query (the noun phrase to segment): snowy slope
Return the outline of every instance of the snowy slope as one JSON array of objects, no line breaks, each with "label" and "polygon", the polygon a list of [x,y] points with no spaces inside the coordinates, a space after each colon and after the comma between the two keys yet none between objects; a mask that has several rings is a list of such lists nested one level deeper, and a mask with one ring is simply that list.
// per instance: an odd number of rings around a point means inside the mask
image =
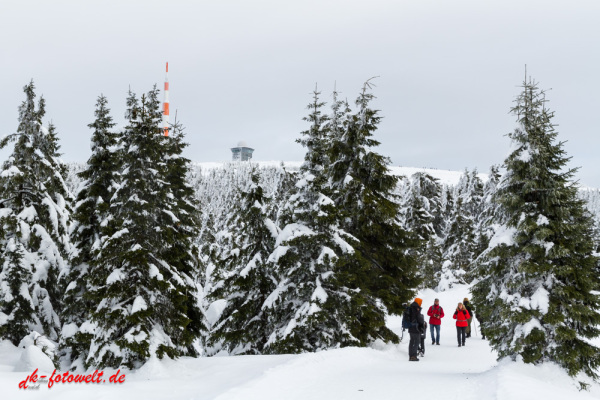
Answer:
[{"label": "snowy slope", "polygon": [[[409,177],[418,172],[425,172],[438,179],[440,184],[444,184],[453,186],[458,184],[460,178],[464,171],[455,171],[427,168],[406,167],[398,166],[390,166],[389,168],[394,175]],[[288,171],[298,171],[303,162],[299,161],[252,161],[253,164],[256,164],[263,168],[266,167],[278,167],[283,164]],[[216,168],[221,168],[230,163],[206,162],[200,163],[193,163],[193,167],[200,169],[205,173]],[[487,181],[488,176],[487,174],[479,173],[478,175],[484,182]]]},{"label": "snowy slope", "polygon": [[[464,171],[454,171],[437,169],[394,166],[389,167],[393,174],[401,176],[409,177],[418,172],[424,172],[439,180],[440,185],[446,185],[453,186],[457,185]],[[488,179],[488,174],[478,173],[477,176],[485,183]]]},{"label": "snowy slope", "polygon": [[[428,398],[472,400],[567,399],[600,399],[600,385],[595,383],[588,392],[578,392],[574,381],[555,365],[532,366],[517,362],[497,362],[486,341],[481,340],[479,332],[467,341],[467,347],[458,348],[452,314],[456,304],[468,295],[468,287],[461,286],[440,294],[427,289],[420,294],[425,309],[432,305],[434,297],[439,297],[446,314],[442,326],[440,346],[431,346],[428,338],[426,342],[426,356],[419,362],[408,362],[407,337],[398,345],[375,344],[372,348],[348,348],[298,355],[217,357],[207,358],[151,361],[134,373],[127,372],[124,384],[56,384],[49,390],[45,385],[35,390],[19,390],[18,385],[29,373],[13,372],[22,351],[7,342],[0,342],[0,384],[3,388],[2,399],[145,399],[216,399],[221,400],[238,399],[251,400],[322,399],[327,400]],[[394,317],[387,322],[390,327],[399,332],[400,318]],[[114,371],[105,371],[105,377],[109,376]]]}]

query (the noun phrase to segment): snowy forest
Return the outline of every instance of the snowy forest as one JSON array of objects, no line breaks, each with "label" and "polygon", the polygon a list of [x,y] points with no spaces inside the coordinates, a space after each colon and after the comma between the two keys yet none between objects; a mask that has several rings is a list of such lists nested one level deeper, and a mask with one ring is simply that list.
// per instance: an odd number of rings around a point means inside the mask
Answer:
[{"label": "snowy forest", "polygon": [[17,122],[0,146],[11,151],[0,172],[0,338],[14,343],[35,342],[56,367],[79,371],[97,368],[139,368],[152,357],[164,358],[303,353],[350,346],[365,347],[376,341],[399,343],[399,337],[385,324],[389,315],[400,315],[419,289],[429,288],[441,293],[459,284],[472,284],[472,299],[492,347],[503,358],[521,358],[527,363],[557,362],[573,377],[582,373],[597,380],[600,366],[600,350],[589,341],[600,335],[600,190],[579,187],[554,125],[545,92],[531,79],[524,81],[512,107],[516,129],[508,134],[509,156],[490,165],[489,171],[465,170],[456,183],[443,182],[426,171],[403,176],[378,149],[377,130],[382,111],[373,109],[374,89],[368,80],[351,104],[334,93],[330,105],[316,89],[306,111],[306,128],[296,140],[307,150],[303,163],[228,162],[213,168],[184,158],[185,128],[179,123],[171,125],[169,137],[163,136],[161,107],[156,86],[141,96],[128,92],[125,127],[117,131],[107,99],[100,95],[89,124],[92,154],[86,163],[62,163],[58,129],[46,121],[44,98],[36,96],[34,83],[26,84]]}]

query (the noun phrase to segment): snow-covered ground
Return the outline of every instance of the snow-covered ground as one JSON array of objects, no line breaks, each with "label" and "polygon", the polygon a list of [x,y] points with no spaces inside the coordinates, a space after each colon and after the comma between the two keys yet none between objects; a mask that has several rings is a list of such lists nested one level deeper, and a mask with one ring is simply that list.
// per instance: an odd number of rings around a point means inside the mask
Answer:
[{"label": "snow-covered ground", "polygon": [[[600,384],[594,384],[587,393],[578,391],[575,381],[555,365],[532,366],[517,362],[496,362],[496,356],[477,330],[464,347],[458,348],[452,315],[457,303],[469,295],[467,286],[459,286],[440,294],[428,289],[420,293],[425,311],[437,296],[446,314],[442,324],[440,346],[431,346],[428,332],[425,357],[418,362],[408,362],[408,336],[398,345],[375,344],[372,348],[348,348],[298,355],[220,357],[171,360],[152,360],[136,372],[125,371],[125,383],[110,385],[108,377],[115,371],[104,371],[105,384],[84,383],[56,384],[50,389],[43,383],[39,389],[22,390],[17,387],[31,372],[14,372],[23,351],[6,341],[0,343],[0,384],[3,389],[1,399],[186,399],[238,399],[283,400],[292,399],[363,400],[424,398],[473,400],[600,399]],[[387,324],[400,333],[400,317],[392,317]]]}]

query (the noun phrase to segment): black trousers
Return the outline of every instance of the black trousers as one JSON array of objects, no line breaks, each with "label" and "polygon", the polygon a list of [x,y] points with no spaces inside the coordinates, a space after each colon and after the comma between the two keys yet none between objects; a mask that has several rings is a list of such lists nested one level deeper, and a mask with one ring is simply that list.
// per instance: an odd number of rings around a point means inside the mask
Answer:
[{"label": "black trousers", "polygon": [[420,333],[410,333],[409,352],[409,357],[416,357],[418,353],[418,349],[420,340]]},{"label": "black trousers", "polygon": [[457,325],[457,334],[458,344],[465,344],[466,336],[466,331],[467,327],[458,327]]}]

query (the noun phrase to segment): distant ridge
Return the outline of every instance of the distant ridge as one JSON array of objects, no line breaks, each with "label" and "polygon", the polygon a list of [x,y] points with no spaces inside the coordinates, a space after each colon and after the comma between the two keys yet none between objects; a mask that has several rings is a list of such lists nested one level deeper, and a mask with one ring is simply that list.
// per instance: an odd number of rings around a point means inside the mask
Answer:
[{"label": "distant ridge", "polygon": [[[396,166],[390,166],[389,168],[394,175],[409,177],[418,172],[425,172],[439,180],[441,185],[442,184],[454,186],[459,183],[460,178],[464,171],[455,171],[439,169]],[[303,161],[250,161],[254,164],[256,164],[262,167],[274,167],[279,166],[283,163],[286,168],[291,171],[298,171]],[[219,168],[236,162],[229,161],[227,162],[195,162],[191,163],[196,167],[198,167],[203,171],[207,171],[212,169]],[[478,175],[482,181],[486,182],[488,178],[488,174],[480,173]]]}]

